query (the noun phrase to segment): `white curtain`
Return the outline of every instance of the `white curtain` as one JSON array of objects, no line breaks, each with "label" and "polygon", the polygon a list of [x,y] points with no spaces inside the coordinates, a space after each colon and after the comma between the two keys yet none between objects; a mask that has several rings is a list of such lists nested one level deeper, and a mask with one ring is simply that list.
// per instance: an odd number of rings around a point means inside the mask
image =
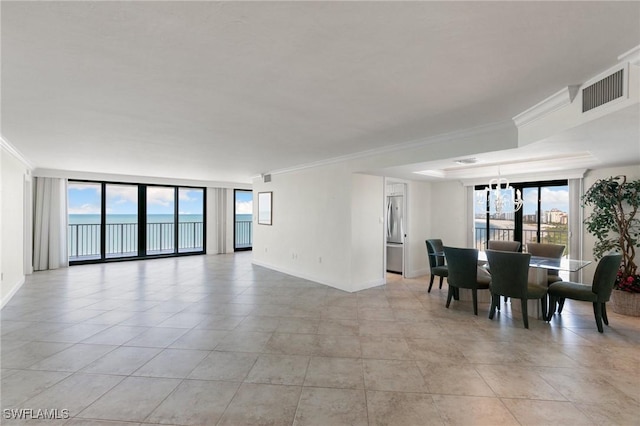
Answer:
[{"label": "white curtain", "polygon": [[207,241],[208,251],[210,253],[221,254],[226,253],[227,227],[227,204],[228,190],[224,188],[209,188],[208,197],[212,197],[214,224],[208,223],[208,226],[213,225],[213,237]]},{"label": "white curtain", "polygon": [[33,260],[34,264],[34,270],[56,269],[68,266],[67,237],[67,183],[66,179],[37,177],[35,181],[34,250]]},{"label": "white curtain", "polygon": [[[582,260],[582,253],[583,217],[584,216],[580,198],[583,192],[583,178],[568,179],[569,193],[569,248],[570,258]],[[582,282],[582,270],[571,273],[570,277],[571,281],[578,282]]]}]

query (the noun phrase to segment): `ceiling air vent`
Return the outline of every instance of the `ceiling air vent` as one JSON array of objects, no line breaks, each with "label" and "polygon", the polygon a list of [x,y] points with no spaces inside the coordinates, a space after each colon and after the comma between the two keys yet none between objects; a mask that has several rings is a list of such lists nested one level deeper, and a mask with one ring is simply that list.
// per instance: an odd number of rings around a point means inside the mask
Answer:
[{"label": "ceiling air vent", "polygon": [[582,111],[583,113],[607,103],[615,99],[622,97],[624,92],[624,85],[623,81],[624,73],[624,68],[583,89],[582,94],[583,104]]}]

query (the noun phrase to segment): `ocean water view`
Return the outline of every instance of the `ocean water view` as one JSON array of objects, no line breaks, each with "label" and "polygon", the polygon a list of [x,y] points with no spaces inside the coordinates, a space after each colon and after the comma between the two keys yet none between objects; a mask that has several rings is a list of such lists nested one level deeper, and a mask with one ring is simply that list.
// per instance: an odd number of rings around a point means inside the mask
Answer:
[{"label": "ocean water view", "polygon": [[[69,214],[69,224],[100,224],[100,214]],[[137,222],[138,218],[136,214],[107,214],[106,219],[106,223],[111,224],[123,223],[124,224]],[[147,216],[147,223],[174,223],[174,215],[170,214],[151,214]],[[179,217],[179,222],[203,222],[203,216],[200,214],[181,214]]]}]

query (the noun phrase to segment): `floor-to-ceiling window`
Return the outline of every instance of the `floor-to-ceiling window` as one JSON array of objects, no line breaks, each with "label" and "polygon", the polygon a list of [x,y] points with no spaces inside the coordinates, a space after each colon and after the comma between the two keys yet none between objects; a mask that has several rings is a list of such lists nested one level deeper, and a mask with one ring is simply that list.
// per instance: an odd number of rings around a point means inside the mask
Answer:
[{"label": "floor-to-ceiling window", "polygon": [[103,182],[90,182],[70,181],[68,186],[69,220],[69,259],[71,263],[92,262],[128,258],[140,258],[184,254],[201,254],[205,252],[205,216],[206,194],[203,188]]},{"label": "floor-to-ceiling window", "polygon": [[101,258],[102,233],[102,184],[93,182],[69,182],[68,187],[68,251],[70,260],[95,260]]},{"label": "floor-to-ceiling window", "polygon": [[107,258],[129,257],[138,256],[138,189],[137,185],[124,184],[105,184],[105,191],[106,213],[105,252]]},{"label": "floor-to-ceiling window", "polygon": [[537,242],[561,244],[566,245],[565,254],[568,254],[569,195],[567,180],[531,182],[512,184],[513,188],[522,194],[523,204],[521,209],[514,212],[508,210],[504,212],[498,213],[483,186],[475,187],[474,225],[475,233],[475,247],[482,250],[486,247],[486,240],[499,240],[520,241],[525,249],[528,242]]},{"label": "floor-to-ceiling window", "polygon": [[180,253],[184,253],[202,250],[204,242],[204,200],[205,198],[204,189],[194,188],[186,188],[182,187],[178,189],[178,249]]},{"label": "floor-to-ceiling window", "polygon": [[252,246],[253,203],[253,192],[249,190],[234,190],[234,251],[247,250],[251,250]]},{"label": "floor-to-ceiling window", "polygon": [[253,191],[249,191],[244,189],[237,189],[233,192],[234,196],[234,210],[233,245],[234,251],[247,250],[251,250],[253,243]]}]

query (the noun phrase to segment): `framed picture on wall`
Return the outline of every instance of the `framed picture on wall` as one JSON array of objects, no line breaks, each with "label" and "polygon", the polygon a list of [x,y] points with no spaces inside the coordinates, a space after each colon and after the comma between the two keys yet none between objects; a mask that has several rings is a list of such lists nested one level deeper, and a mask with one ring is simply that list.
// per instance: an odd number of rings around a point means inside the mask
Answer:
[{"label": "framed picture on wall", "polygon": [[272,192],[258,192],[258,224],[268,225],[272,225]]}]

